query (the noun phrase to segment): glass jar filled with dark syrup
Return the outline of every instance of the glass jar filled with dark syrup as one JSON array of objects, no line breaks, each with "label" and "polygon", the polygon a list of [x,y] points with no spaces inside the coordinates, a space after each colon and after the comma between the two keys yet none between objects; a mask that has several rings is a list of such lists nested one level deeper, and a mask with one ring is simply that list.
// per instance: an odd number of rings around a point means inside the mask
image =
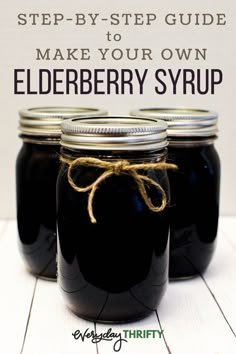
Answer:
[{"label": "glass jar filled with dark syrup", "polygon": [[186,278],[203,273],[209,264],[215,251],[217,234],[219,211],[220,179],[220,160],[214,145],[215,140],[217,136],[217,114],[206,110],[182,109],[142,109],[138,111],[134,111],[132,114],[159,119],[168,122],[168,138],[169,142],[168,151],[168,161],[175,163],[178,167],[177,171],[168,171],[171,193],[170,221],[171,225],[170,240],[170,265],[169,274],[170,278]]},{"label": "glass jar filled with dark syrup", "polygon": [[22,110],[19,112],[20,116],[20,136],[23,141],[22,147],[18,155],[16,163],[17,211],[18,238],[19,248],[28,270],[35,275],[40,277],[56,279],[56,181],[60,165],[59,154],[60,147],[61,123],[64,119],[71,118],[77,116],[106,114],[106,112],[95,109],[67,107],[41,107]]},{"label": "glass jar filled with dark syrup", "polygon": [[[161,165],[165,161],[167,141],[166,123],[153,120],[130,117],[103,117],[99,118],[85,118],[68,120],[62,124],[61,157],[63,162],[59,173],[57,185],[58,268],[58,281],[68,307],[80,317],[101,322],[125,322],[144,317],[153,312],[164,294],[168,280],[169,244],[169,218],[163,200],[169,203],[169,186],[166,168]],[[150,210],[150,203],[161,210]]]}]

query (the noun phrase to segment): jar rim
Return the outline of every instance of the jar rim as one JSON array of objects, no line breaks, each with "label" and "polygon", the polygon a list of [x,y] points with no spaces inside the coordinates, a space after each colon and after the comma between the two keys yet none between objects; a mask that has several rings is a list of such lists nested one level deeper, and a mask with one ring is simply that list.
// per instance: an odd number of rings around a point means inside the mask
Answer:
[{"label": "jar rim", "polygon": [[105,115],[108,113],[106,110],[95,108],[80,107],[66,106],[45,106],[41,107],[35,107],[23,109],[19,111],[20,120],[19,118],[19,130],[21,134],[33,136],[43,136],[60,137],[61,133],[61,124],[64,120],[75,117],[83,117],[88,115],[93,116]]},{"label": "jar rim", "polygon": [[186,108],[182,107],[178,108],[174,108],[143,108],[131,111],[131,115],[143,117],[147,117],[156,119],[164,121],[168,124],[168,137],[207,137],[216,135],[218,132],[217,124],[218,120],[218,113],[204,109]]},{"label": "jar rim", "polygon": [[167,146],[167,123],[159,121],[155,119],[137,117],[125,116],[101,116],[99,117],[93,117],[73,118],[63,122],[62,125],[62,130],[61,145],[68,148],[83,149],[108,150],[139,150],[162,149]]}]

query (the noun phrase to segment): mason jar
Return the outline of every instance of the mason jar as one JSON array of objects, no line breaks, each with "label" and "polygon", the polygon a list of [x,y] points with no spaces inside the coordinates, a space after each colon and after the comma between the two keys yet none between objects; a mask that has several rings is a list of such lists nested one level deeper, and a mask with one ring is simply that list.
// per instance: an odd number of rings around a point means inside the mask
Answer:
[{"label": "mason jar", "polygon": [[169,142],[168,151],[168,161],[174,163],[178,166],[178,170],[168,172],[169,176],[171,195],[170,215],[171,219],[170,246],[170,265],[169,274],[170,278],[188,278],[203,273],[208,266],[213,256],[216,246],[219,212],[220,180],[220,160],[214,145],[217,135],[217,113],[206,110],[194,109],[176,109],[172,108],[168,109],[157,108],[155,109],[144,109],[133,111],[132,114],[159,119],[168,123],[168,138]]},{"label": "mason jar", "polygon": [[72,119],[62,123],[61,156],[62,163],[57,182],[57,217],[58,239],[58,282],[68,307],[79,316],[89,320],[104,322],[125,322],[144,317],[153,312],[159,303],[165,291],[168,279],[169,229],[169,219],[166,206],[169,202],[169,185],[166,169],[176,167],[165,163],[167,142],[166,123],[132,117],[113,117]]},{"label": "mason jar", "polygon": [[16,186],[18,238],[19,248],[22,256],[29,271],[37,276],[54,279],[56,276],[56,181],[60,164],[59,158],[61,127],[60,129],[61,122],[65,119],[77,116],[106,114],[105,111],[96,109],[71,107],[40,107],[21,110],[20,115],[19,127],[20,133],[23,143],[18,155],[16,163]]}]

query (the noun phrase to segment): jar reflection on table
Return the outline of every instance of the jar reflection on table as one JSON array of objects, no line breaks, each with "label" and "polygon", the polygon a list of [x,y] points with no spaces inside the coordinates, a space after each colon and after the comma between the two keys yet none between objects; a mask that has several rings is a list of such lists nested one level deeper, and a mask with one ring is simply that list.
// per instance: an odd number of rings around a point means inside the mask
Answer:
[{"label": "jar reflection on table", "polygon": [[168,124],[168,161],[175,163],[178,167],[177,171],[168,171],[171,193],[171,202],[170,215],[171,221],[170,244],[170,267],[169,274],[170,278],[187,278],[204,272],[208,266],[213,256],[216,246],[219,212],[220,178],[220,160],[214,146],[217,133],[217,113],[201,110],[179,109],[156,109],[143,109],[133,112],[134,115],[146,116],[166,121]]},{"label": "jar reflection on table", "polygon": [[20,136],[23,142],[21,149],[17,157],[16,166],[16,182],[17,210],[18,240],[19,248],[28,270],[35,275],[50,279],[56,279],[56,181],[60,165],[59,158],[61,129],[60,125],[63,120],[79,115],[96,114],[104,114],[106,112],[93,109],[70,107],[39,107],[20,111]]},{"label": "jar reflection on table", "polygon": [[[169,227],[168,209],[158,213],[149,210],[142,198],[133,177],[127,173],[119,175],[113,174],[101,183],[96,191],[93,201],[93,210],[97,223],[92,223],[88,213],[88,193],[80,193],[72,188],[68,181],[68,165],[63,163],[58,177],[57,188],[58,257],[58,281],[67,304],[71,310],[81,317],[102,322],[125,322],[144,317],[153,312],[159,303],[165,291],[168,279]],[[166,155],[166,138],[165,125],[150,121],[137,119],[109,117],[99,124],[95,120],[91,123],[72,120],[63,125],[62,146],[62,157],[72,161],[80,157],[91,157],[107,161],[127,160],[133,164],[163,161]],[[86,186],[96,181],[104,171],[99,168],[78,166],[73,168],[73,180],[76,185]],[[169,199],[169,184],[166,170],[155,171],[151,170],[141,172],[160,184]],[[150,187],[147,194],[155,205],[161,205],[162,195],[158,189]],[[145,127],[154,125],[152,134],[147,134]],[[137,134],[133,134],[132,125],[137,126]],[[86,129],[88,135],[86,143],[83,133]],[[147,136],[153,140],[149,142],[150,148],[146,140]],[[116,134],[116,129],[120,129],[120,133]]]}]

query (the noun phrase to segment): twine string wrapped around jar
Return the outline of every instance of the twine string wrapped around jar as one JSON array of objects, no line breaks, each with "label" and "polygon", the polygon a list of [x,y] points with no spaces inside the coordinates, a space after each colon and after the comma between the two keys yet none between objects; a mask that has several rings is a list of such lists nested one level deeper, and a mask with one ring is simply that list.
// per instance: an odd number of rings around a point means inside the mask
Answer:
[{"label": "twine string wrapped around jar", "polygon": [[[157,213],[162,211],[166,208],[167,200],[166,193],[159,183],[155,182],[152,178],[141,174],[137,171],[143,170],[141,171],[170,169],[176,170],[177,166],[174,164],[163,162],[142,163],[136,164],[132,164],[126,160],[120,160],[112,162],[90,157],[82,157],[72,160],[61,156],[60,160],[68,165],[67,177],[69,183],[74,190],[78,192],[89,192],[88,199],[88,213],[92,224],[97,222],[93,212],[93,202],[97,188],[104,180],[113,175],[120,175],[127,174],[132,177],[137,186],[142,199],[150,210]],[[83,187],[78,186],[74,181],[72,176],[72,172],[75,168],[81,166],[91,168],[100,168],[105,170],[94,182],[87,186]],[[153,186],[161,192],[161,203],[159,206],[155,206],[148,195],[146,185]]]}]

